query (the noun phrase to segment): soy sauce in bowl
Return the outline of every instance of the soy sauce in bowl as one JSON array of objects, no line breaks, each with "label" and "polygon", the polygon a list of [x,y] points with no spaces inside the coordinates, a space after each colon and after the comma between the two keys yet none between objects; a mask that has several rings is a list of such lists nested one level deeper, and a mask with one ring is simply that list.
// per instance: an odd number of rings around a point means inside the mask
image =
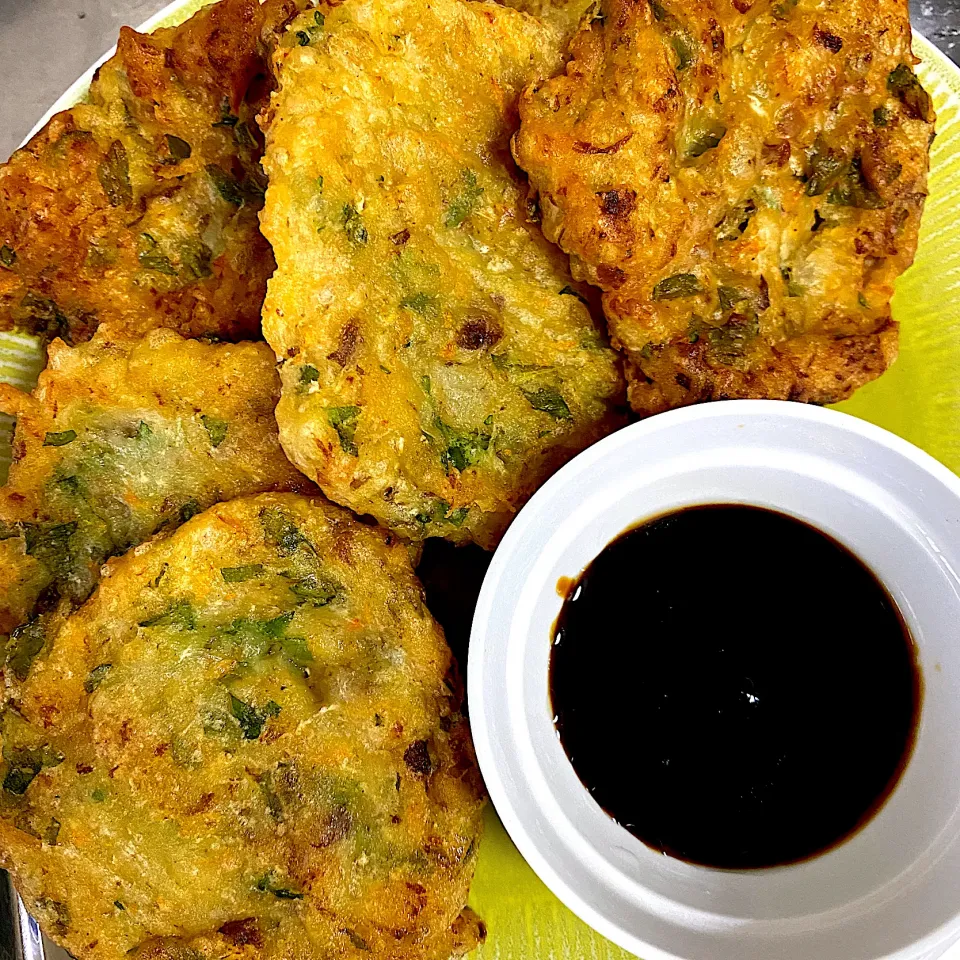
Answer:
[{"label": "soy sauce in bowl", "polygon": [[805,860],[842,843],[873,817],[893,790],[909,759],[919,720],[922,687],[916,649],[897,606],[877,578],[854,554],[822,532],[788,515],[756,507],[720,504],[685,509],[638,525],[613,540],[574,582],[560,583],[566,598],[555,628],[549,676],[554,719],[562,744],[580,780],[609,815],[646,844],[665,853],[700,865],[736,869],[768,867]]}]

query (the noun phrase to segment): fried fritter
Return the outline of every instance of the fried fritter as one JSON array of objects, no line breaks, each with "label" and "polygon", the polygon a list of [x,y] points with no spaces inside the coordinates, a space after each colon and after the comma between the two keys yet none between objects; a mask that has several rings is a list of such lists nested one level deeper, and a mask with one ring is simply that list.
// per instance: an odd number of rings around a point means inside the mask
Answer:
[{"label": "fried fritter", "polygon": [[525,90],[514,153],[539,195],[545,233],[571,255],[574,274],[601,287],[613,339],[626,353],[631,405],[642,415],[702,400],[738,397],[782,398],[820,403],[839,401],[882,372],[897,356],[897,330],[889,308],[895,278],[913,261],[924,198],[934,115],[931,99],[913,75],[907,0],[602,0],[600,14],[575,40],[565,73]]},{"label": "fried fritter", "polygon": [[56,340],[49,348],[49,363],[32,398],[0,383],[0,410],[18,416],[8,484],[0,492],[0,634],[11,634],[4,671],[8,684],[24,676],[64,610],[85,600],[98,582],[101,563],[161,531],[168,530],[221,499],[269,490],[314,491],[315,487],[286,460],[279,445],[273,412],[280,390],[271,350],[264,344],[210,344],[184,340],[170,330],[156,330],[137,340],[115,338],[104,326],[89,343],[71,348]]},{"label": "fried fritter", "polygon": [[524,499],[561,463],[615,427],[622,386],[617,363],[559,252],[547,243],[526,210],[526,189],[508,153],[519,91],[530,78],[546,73],[560,61],[555,32],[524,15],[492,3],[451,0],[352,0],[306,14],[292,24],[275,57],[280,88],[272,97],[264,165],[271,179],[261,222],[279,261],[264,308],[264,334],[284,362],[278,420],[286,454],[332,498],[412,539],[437,535],[492,547]]},{"label": "fried fritter", "polygon": [[259,164],[263,141],[253,117],[265,92],[265,46],[261,36],[296,8],[274,0],[262,7],[256,0],[220,0],[180,26],[145,35],[123,27],[115,55],[98,70],[87,101],[59,114],[0,170],[0,329],[16,328],[73,343],[88,339],[99,322],[109,321],[135,331],[164,325],[190,336],[213,334],[233,340],[257,335],[266,280],[275,266],[257,224],[265,184]]},{"label": "fried fritter", "polygon": [[174,533],[110,562],[108,574],[91,600],[67,621],[51,651],[37,660],[15,708],[4,713],[0,849],[21,894],[46,931],[81,960],[208,958],[442,960],[470,949],[483,935],[483,925],[465,906],[481,829],[482,792],[443,633],[429,615],[403,543],[321,499],[271,493],[215,506]]}]

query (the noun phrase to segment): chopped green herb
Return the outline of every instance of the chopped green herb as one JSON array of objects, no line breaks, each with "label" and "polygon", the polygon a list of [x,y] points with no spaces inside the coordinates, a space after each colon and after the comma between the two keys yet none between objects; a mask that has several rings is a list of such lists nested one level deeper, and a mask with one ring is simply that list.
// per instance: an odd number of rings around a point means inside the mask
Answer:
[{"label": "chopped green herb", "polygon": [[180,508],[179,515],[179,519],[181,523],[185,523],[201,512],[201,508],[199,504],[196,500],[189,500]]},{"label": "chopped green herb", "polygon": [[60,478],[56,480],[57,485],[71,494],[79,494],[81,487],[81,481],[78,476],[73,475]]},{"label": "chopped green herb", "polygon": [[279,638],[283,636],[287,627],[294,617],[293,611],[288,611],[268,620],[262,621],[258,621],[259,626],[265,635],[275,638]]},{"label": "chopped green herb", "polygon": [[2,785],[4,790],[15,795],[23,795],[30,784],[43,768],[57,766],[64,761],[64,755],[47,745],[37,748],[15,748],[10,750],[4,749],[4,757],[10,764]]},{"label": "chopped green herb", "polygon": [[57,570],[67,565],[70,551],[70,539],[78,528],[78,521],[71,521],[67,523],[51,525],[23,524],[24,539],[27,554],[36,558],[52,569]]},{"label": "chopped green herb", "polygon": [[336,581],[315,574],[311,574],[293,583],[290,587],[291,592],[301,601],[308,601],[317,607],[326,606],[343,596],[343,586]]},{"label": "chopped green herb", "polygon": [[585,305],[589,306],[588,300],[581,294],[569,285],[565,285],[559,292],[559,295],[566,295],[573,296]]},{"label": "chopped green herb", "polygon": [[692,37],[683,29],[678,26],[671,32],[670,43],[677,57],[676,70],[680,72],[686,69],[696,61],[697,46]]},{"label": "chopped green herb", "polygon": [[899,64],[889,75],[887,79],[887,87],[891,94],[900,100],[909,116],[929,122],[933,119],[933,110],[931,97],[923,87],[911,68],[905,64]]},{"label": "chopped green herb", "polygon": [[151,581],[150,586],[156,589],[165,575],[169,567],[168,563],[164,562],[157,576]]},{"label": "chopped green herb", "polygon": [[322,175],[318,175],[316,179],[317,192],[322,193],[324,185],[324,178]]},{"label": "chopped green herb", "polygon": [[256,881],[254,888],[257,891],[272,894],[279,899],[296,900],[303,899],[303,894],[292,889],[278,886],[273,878],[272,873],[268,873]]},{"label": "chopped green herb", "polygon": [[717,237],[719,241],[725,242],[738,240],[746,230],[752,217],[756,211],[756,204],[752,198],[748,198],[732,206],[717,225]]},{"label": "chopped green herb", "polygon": [[458,192],[448,204],[444,225],[449,228],[459,227],[474,211],[478,201],[483,192],[483,188],[478,185],[476,174],[471,169],[466,169],[461,172]]},{"label": "chopped green herb", "polygon": [[573,420],[573,416],[566,402],[556,389],[548,387],[542,387],[534,391],[520,390],[533,408],[548,414],[556,420]]},{"label": "chopped green herb", "polygon": [[360,406],[343,406],[326,408],[327,421],[337,433],[342,451],[356,457],[360,454],[355,439],[355,435],[361,410]]},{"label": "chopped green herb", "polygon": [[169,154],[172,159],[179,162],[190,158],[192,151],[191,145],[186,140],[168,133],[165,137]]},{"label": "chopped green herb", "polygon": [[856,156],[846,168],[843,175],[830,192],[827,199],[829,203],[836,205],[849,206],[861,209],[880,209],[886,206],[884,200],[868,182],[863,174],[860,158]]},{"label": "chopped green herb", "polygon": [[92,669],[84,682],[84,689],[86,693],[91,694],[99,687],[113,666],[111,663],[105,663],[97,666]]},{"label": "chopped green herb", "polygon": [[317,368],[311,365],[307,364],[300,367],[299,380],[299,384],[301,388],[307,388],[309,384],[319,381],[319,372]]},{"label": "chopped green herb", "polygon": [[264,568],[262,564],[257,563],[233,567],[221,568],[221,574],[224,581],[230,583],[242,582],[259,577],[263,574]]},{"label": "chopped green herb", "polygon": [[126,908],[122,902],[116,899],[113,903],[116,908],[124,912]]},{"label": "chopped green herb", "polygon": [[868,309],[869,305],[867,300],[862,292],[858,292],[858,304],[863,308]]},{"label": "chopped green herb", "polygon": [[191,604],[187,601],[179,601],[164,612],[154,617],[139,622],[139,627],[170,627],[185,630],[193,630],[196,626],[196,617]]},{"label": "chopped green herb", "polygon": [[179,254],[181,265],[181,270],[195,279],[202,279],[211,275],[212,271],[210,265],[213,258],[213,252],[207,245],[200,241],[191,242],[185,241],[179,246]]},{"label": "chopped green herb", "polygon": [[699,158],[708,151],[717,147],[727,132],[727,128],[723,123],[711,118],[701,118],[695,120],[686,130],[684,134],[682,153],[687,157],[693,159]]},{"label": "chopped green herb", "polygon": [[138,262],[145,268],[168,275],[175,276],[177,272],[172,262],[162,251],[157,240],[148,233],[142,233],[139,238]]},{"label": "chopped green herb", "polygon": [[31,292],[25,295],[20,304],[21,308],[27,312],[30,322],[28,326],[33,333],[45,332],[51,336],[59,336],[64,335],[69,339],[70,332],[68,319],[53,299],[40,297]]},{"label": "chopped green herb", "polygon": [[72,442],[77,438],[77,433],[73,429],[60,432],[46,432],[43,446],[52,446],[56,447],[63,446]]},{"label": "chopped green herb", "polygon": [[228,425],[225,421],[206,415],[202,415],[201,420],[209,436],[211,444],[214,448],[218,447],[225,441],[228,431]]},{"label": "chopped green herb", "polygon": [[286,631],[294,615],[292,610],[268,620],[261,620],[249,618],[237,618],[224,630],[224,634],[245,649],[244,657],[253,658],[261,657],[275,649],[274,641],[282,641]]},{"label": "chopped green herb", "polygon": [[533,363],[518,363],[512,362],[507,354],[491,354],[491,360],[495,369],[504,372],[513,371],[519,373],[527,373],[552,369],[549,365],[544,365]]},{"label": "chopped green herb", "polygon": [[722,310],[727,311],[731,310],[736,304],[749,299],[749,293],[740,289],[733,287],[720,285],[717,290],[719,302]]},{"label": "chopped green herb", "polygon": [[477,464],[489,446],[491,436],[478,430],[461,433],[450,427],[437,417],[434,421],[435,427],[440,433],[446,445],[445,449],[441,454],[441,462],[447,470],[454,468],[461,472],[469,467]]},{"label": "chopped green herb", "polygon": [[823,194],[833,183],[839,175],[844,163],[843,158],[827,145],[822,136],[818,135],[808,155],[809,169],[807,176],[806,196],[817,196]]},{"label": "chopped green herb", "polygon": [[107,796],[106,791],[102,788],[96,788],[91,794],[91,798],[94,802],[98,803],[102,803],[106,800]]},{"label": "chopped green herb", "polygon": [[134,435],[134,439],[142,441],[153,435],[153,431],[145,421],[141,420]]},{"label": "chopped green herb", "polygon": [[301,666],[305,666],[312,662],[314,658],[309,648],[306,638],[297,636],[281,637],[280,644],[283,656],[296,665]]},{"label": "chopped green herb", "polygon": [[422,525],[426,525],[432,522],[439,522],[445,519],[449,513],[450,504],[446,501],[440,498],[431,498],[427,501],[427,505],[418,512],[415,516],[415,520]]},{"label": "chopped green herb", "polygon": [[6,652],[6,662],[20,681],[26,680],[33,662],[43,648],[45,641],[44,623],[41,617],[37,616],[13,630],[7,643]]},{"label": "chopped green herb", "polygon": [[417,313],[425,316],[437,313],[437,304],[438,298],[423,292],[418,292],[402,299],[399,304],[401,307],[410,309]]},{"label": "chopped green herb", "polygon": [[211,163],[206,165],[205,169],[214,186],[223,200],[236,206],[241,206],[244,202],[244,197],[241,185],[234,177],[227,173],[219,166]]},{"label": "chopped green herb", "polygon": [[111,206],[129,205],[133,199],[133,192],[129,174],[129,166],[127,154],[124,146],[120,140],[113,140],[108,149],[105,158],[98,167],[98,178]]},{"label": "chopped green herb", "polygon": [[889,110],[884,106],[877,106],[873,112],[873,122],[875,127],[886,127],[889,121]]},{"label": "chopped green herb", "polygon": [[312,545],[286,513],[276,507],[267,507],[260,510],[259,516],[266,542],[276,547],[280,556],[290,556],[301,546],[308,548],[312,553],[316,552]]},{"label": "chopped green herb", "polygon": [[361,215],[353,204],[348,203],[344,205],[342,213],[343,227],[349,241],[356,245],[362,245],[367,243],[368,239],[368,233]]},{"label": "chopped green herb", "polygon": [[691,342],[696,342],[702,338],[706,338],[709,350],[716,361],[729,366],[736,366],[744,356],[747,344],[759,334],[759,322],[755,317],[750,318],[734,318],[718,328],[707,324],[699,318],[694,318],[688,331]]},{"label": "chopped green herb", "polygon": [[700,281],[696,275],[691,273],[682,273],[666,277],[655,285],[652,292],[652,299],[657,300],[663,300],[681,298],[693,296],[701,292]]},{"label": "chopped green herb", "polygon": [[458,528],[462,526],[469,512],[469,507],[464,506],[457,509],[448,514],[445,520],[453,526]]},{"label": "chopped green herb", "polygon": [[230,701],[231,713],[239,722],[244,739],[253,740],[258,739],[268,718],[278,716],[282,709],[271,699],[259,710],[230,693]]},{"label": "chopped green herb", "polygon": [[325,17],[320,11],[314,11],[314,18],[315,26],[310,26],[305,29],[297,31],[295,35],[299,46],[308,46],[325,23]]},{"label": "chopped green herb", "polygon": [[15,264],[17,260],[17,253],[9,246],[5,244],[0,247],[0,264],[8,268],[12,268]]},{"label": "chopped green herb", "polygon": [[426,395],[431,395],[431,391],[432,387],[431,382],[431,378],[428,376],[422,376],[420,382],[421,388]]},{"label": "chopped green herb", "polygon": [[15,795],[20,796],[25,793],[30,784],[39,772],[39,768],[34,769],[30,767],[11,767],[8,771],[3,781],[3,790]]}]

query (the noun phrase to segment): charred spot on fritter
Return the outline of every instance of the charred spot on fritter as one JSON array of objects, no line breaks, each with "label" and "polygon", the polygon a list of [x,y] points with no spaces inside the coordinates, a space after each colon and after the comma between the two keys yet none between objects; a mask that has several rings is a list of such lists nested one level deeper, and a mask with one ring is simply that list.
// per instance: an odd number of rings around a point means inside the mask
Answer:
[{"label": "charred spot on fritter", "polygon": [[479,311],[475,311],[467,315],[457,334],[457,344],[464,349],[472,351],[493,347],[502,340],[503,334],[502,324],[490,313]]}]

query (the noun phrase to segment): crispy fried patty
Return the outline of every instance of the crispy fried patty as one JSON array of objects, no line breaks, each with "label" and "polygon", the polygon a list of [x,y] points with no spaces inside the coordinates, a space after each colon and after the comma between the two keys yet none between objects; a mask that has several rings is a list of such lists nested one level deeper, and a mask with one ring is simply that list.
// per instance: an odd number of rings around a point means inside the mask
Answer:
[{"label": "crispy fried patty", "polygon": [[9,635],[3,671],[8,685],[25,676],[32,659],[43,649],[64,611],[85,601],[99,580],[101,563],[161,531],[168,531],[219,500],[269,490],[314,491],[315,487],[286,460],[280,447],[273,412],[280,390],[271,350],[264,344],[211,344],[184,340],[171,330],[154,330],[141,339],[115,336],[104,326],[90,342],[71,348],[57,340],[49,347],[49,363],[32,398],[0,383],[0,410],[17,416],[14,456],[7,485],[0,492],[0,634]]},{"label": "crispy fried patty", "polygon": [[111,561],[99,590],[65,625],[2,716],[3,763],[0,769],[0,854],[33,914],[52,937],[82,960],[177,960],[357,958],[361,960],[445,960],[474,946],[484,927],[465,906],[481,828],[482,794],[444,636],[426,608],[404,544],[322,499],[268,494],[214,506],[173,533]]},{"label": "crispy fried patty", "polygon": [[641,0],[604,0],[591,23],[576,37],[565,73],[525,91],[514,152],[539,195],[545,233],[571,255],[575,275],[600,286],[613,337],[626,354],[632,407],[643,415],[701,400],[741,397],[783,398],[824,403],[839,401],[882,372],[896,357],[897,332],[888,307],[895,278],[912,262],[923,204],[934,117],[931,100],[914,75],[906,0]]},{"label": "crispy fried patty", "polygon": [[234,340],[257,334],[266,281],[275,266],[268,245],[259,233],[258,216],[265,184],[259,165],[263,142],[253,117],[266,91],[264,36],[294,10],[294,0],[223,0],[202,10],[183,25],[144,35],[123,27],[115,55],[98,69],[85,102],[57,115],[0,169],[0,329],[16,328],[73,343],[88,339],[99,323],[109,321],[135,331],[165,325],[189,336],[212,334]]},{"label": "crispy fried patty", "polygon": [[284,450],[332,498],[412,539],[435,536],[493,546],[520,505],[561,463],[616,426],[622,384],[616,357],[595,322],[583,291],[570,277],[565,258],[545,240],[526,202],[526,186],[508,154],[519,92],[530,79],[554,70],[561,56],[557,31],[501,5],[450,0],[352,0],[308,13],[292,24],[275,60],[279,81],[268,118],[265,164],[270,180],[262,224],[279,260],[264,309],[264,333],[282,361],[283,393],[277,413]]}]

